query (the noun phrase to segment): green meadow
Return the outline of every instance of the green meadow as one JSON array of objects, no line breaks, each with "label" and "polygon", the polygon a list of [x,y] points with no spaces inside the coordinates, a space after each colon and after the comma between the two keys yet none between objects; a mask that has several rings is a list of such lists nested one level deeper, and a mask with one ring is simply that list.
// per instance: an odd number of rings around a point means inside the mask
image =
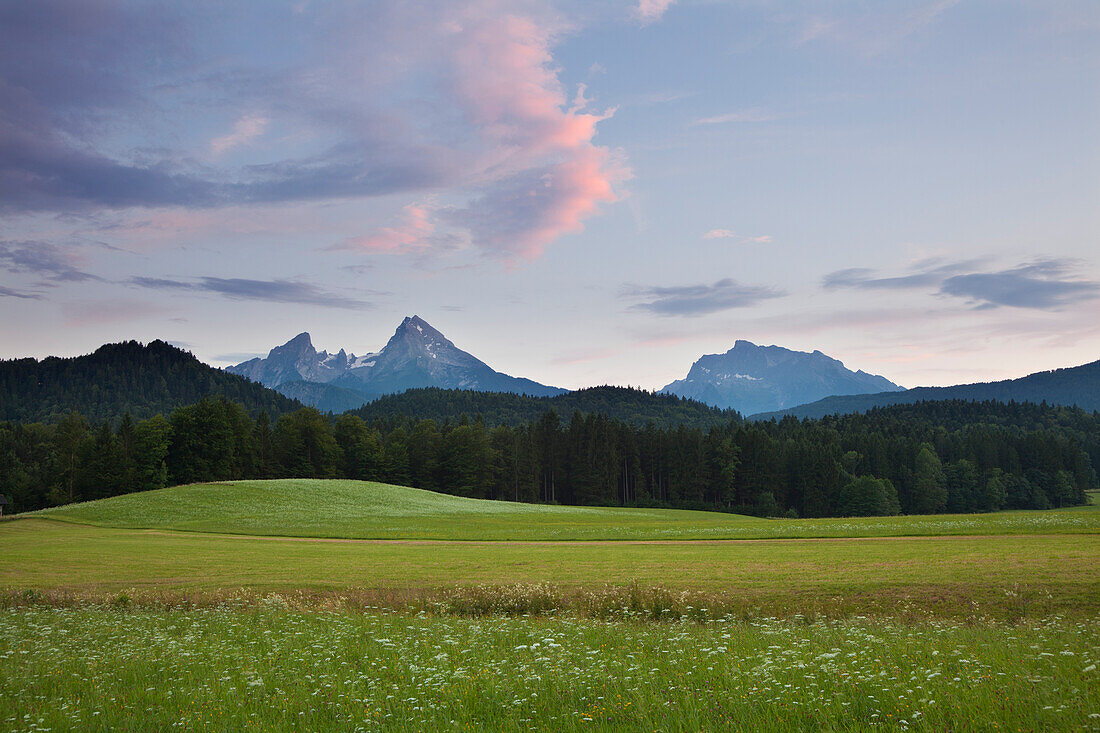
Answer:
[{"label": "green meadow", "polygon": [[159,529],[214,533],[329,538],[465,540],[675,540],[1023,534],[1095,533],[1100,527],[1100,514],[1087,506],[1053,511],[1022,511],[979,514],[780,520],[704,511],[556,506],[473,499],[378,483],[346,480],[287,479],[195,484],[132,494],[44,510],[30,515],[103,527]]},{"label": "green meadow", "polygon": [[296,480],[192,485],[57,508],[0,521],[0,729],[11,730],[873,730],[1100,730],[1100,505],[1038,512],[850,519],[764,519],[703,512],[532,506],[457,498],[407,488],[357,482]]},{"label": "green meadow", "polygon": [[1100,629],[1095,622],[1046,621],[1007,627],[939,622],[903,624],[868,620],[798,622],[769,619],[700,623],[597,622],[567,618],[445,618],[374,613],[295,613],[275,601],[248,611],[226,608],[151,611],[105,608],[0,610],[0,726],[15,730],[364,731],[561,730],[565,731],[980,730],[1092,730],[1100,726]]}]

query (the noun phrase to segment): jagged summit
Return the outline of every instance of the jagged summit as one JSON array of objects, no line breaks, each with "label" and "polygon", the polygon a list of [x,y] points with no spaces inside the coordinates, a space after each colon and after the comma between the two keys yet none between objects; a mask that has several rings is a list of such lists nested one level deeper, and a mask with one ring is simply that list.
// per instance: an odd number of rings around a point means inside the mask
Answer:
[{"label": "jagged summit", "polygon": [[739,338],[730,350],[722,354],[705,355],[693,364],[687,376],[666,386],[662,391],[698,400],[718,407],[735,409],[746,414],[770,411],[814,401],[826,396],[872,393],[901,390],[898,386],[882,377],[861,371],[854,372],[846,368],[842,362],[819,351],[801,352],[774,345],[760,346]]},{"label": "jagged summit", "polygon": [[380,351],[357,356],[342,349],[334,354],[316,351],[308,332],[303,332],[283,345],[272,349],[266,359],[253,359],[225,370],[249,378],[324,408],[331,404],[347,405],[349,392],[362,396],[364,402],[377,396],[399,392],[416,387],[442,387],[518,393],[539,396],[559,394],[564,390],[499,373],[467,352],[463,351],[417,314],[403,319],[394,334]]},{"label": "jagged summit", "polygon": [[312,343],[310,334],[307,332],[302,332],[289,341],[282,347],[276,347],[276,348],[299,347],[307,347],[312,348]]}]

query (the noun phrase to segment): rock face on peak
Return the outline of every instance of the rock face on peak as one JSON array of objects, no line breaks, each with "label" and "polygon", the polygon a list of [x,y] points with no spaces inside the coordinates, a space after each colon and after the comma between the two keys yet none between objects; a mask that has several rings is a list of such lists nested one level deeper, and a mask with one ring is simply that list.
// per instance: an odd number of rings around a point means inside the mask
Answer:
[{"label": "rock face on peak", "polygon": [[516,393],[537,396],[552,396],[566,391],[529,380],[502,374],[458,347],[420,317],[414,315],[403,320],[387,343],[380,351],[356,357],[342,349],[335,354],[315,351],[308,333],[300,334],[285,344],[271,350],[267,358],[251,360],[226,369],[298,398],[322,409],[348,409],[349,393],[359,395],[364,403],[376,397],[419,387],[434,387]]},{"label": "rock face on peak", "polygon": [[331,355],[326,351],[316,352],[308,332],[303,332],[281,346],[271,349],[266,358],[256,358],[224,370],[245,377],[269,387],[276,388],[289,381],[328,382],[334,380],[347,370],[349,362],[355,356],[346,354],[343,349]]},{"label": "rock face on peak", "polygon": [[718,407],[736,409],[744,415],[783,409],[831,396],[902,391],[901,387],[880,376],[847,369],[843,363],[816,350],[811,353],[796,351],[777,346],[760,346],[744,340],[737,340],[733,348],[723,354],[705,355],[693,364],[686,377],[668,385],[661,391],[693,399]]}]

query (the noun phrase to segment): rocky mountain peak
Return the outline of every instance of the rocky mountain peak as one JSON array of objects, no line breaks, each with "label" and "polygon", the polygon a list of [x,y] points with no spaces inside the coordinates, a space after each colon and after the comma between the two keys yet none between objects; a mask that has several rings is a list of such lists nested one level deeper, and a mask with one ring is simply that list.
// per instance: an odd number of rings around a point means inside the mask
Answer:
[{"label": "rocky mountain peak", "polygon": [[740,338],[726,353],[705,355],[694,363],[685,378],[667,385],[663,391],[695,399],[719,407],[736,409],[746,415],[774,410],[773,405],[794,406],[832,395],[873,393],[901,389],[896,385],[880,376],[849,370],[839,361],[817,350],[810,352],[797,351],[774,345],[760,346]]},{"label": "rocky mountain peak", "polygon": [[[344,392],[361,394],[364,398],[404,391],[411,388],[431,386],[513,392],[540,395],[559,394],[562,390],[497,372],[470,354],[460,349],[417,314],[404,318],[381,351],[357,357],[342,350],[331,355],[326,351],[318,352],[314,349],[309,334],[304,332],[282,346],[273,348],[266,359],[255,359],[226,369],[275,388],[300,382],[311,383],[285,388],[294,391],[294,397],[310,402],[323,401],[330,396],[319,386],[332,385]],[[346,403],[346,393],[340,399]]]}]

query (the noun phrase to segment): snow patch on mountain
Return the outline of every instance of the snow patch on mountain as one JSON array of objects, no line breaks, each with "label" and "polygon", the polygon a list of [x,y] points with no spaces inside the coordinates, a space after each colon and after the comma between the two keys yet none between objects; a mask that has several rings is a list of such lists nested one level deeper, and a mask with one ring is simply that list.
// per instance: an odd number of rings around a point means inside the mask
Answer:
[{"label": "snow patch on mountain", "polygon": [[326,392],[308,384],[328,384],[372,398],[418,387],[467,388],[488,391],[512,392],[537,396],[561,394],[564,390],[500,373],[458,347],[417,315],[404,319],[388,342],[380,351],[367,353],[358,357],[342,349],[335,354],[315,351],[309,333],[303,333],[281,346],[273,348],[265,359],[254,359],[225,369],[273,388],[286,384],[304,382],[293,387],[296,394],[306,396],[317,394],[317,400],[325,399]]}]

